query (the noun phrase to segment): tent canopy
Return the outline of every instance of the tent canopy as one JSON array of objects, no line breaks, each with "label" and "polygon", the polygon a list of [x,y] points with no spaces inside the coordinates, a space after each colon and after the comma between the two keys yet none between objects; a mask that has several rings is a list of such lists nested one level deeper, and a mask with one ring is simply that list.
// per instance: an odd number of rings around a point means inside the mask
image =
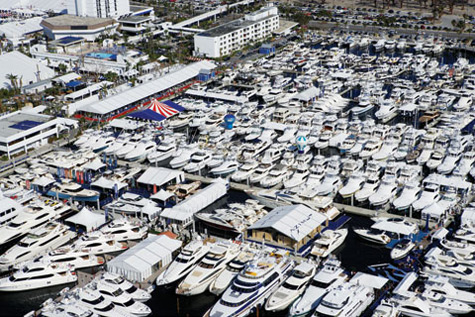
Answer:
[{"label": "tent canopy", "polygon": [[104,177],[100,177],[99,179],[92,183],[91,182],[91,186],[97,187],[105,189],[113,190],[114,189],[114,185],[117,184],[117,189],[120,190],[128,186],[126,185],[128,184],[120,182],[116,180],[111,180]]},{"label": "tent canopy", "polygon": [[180,112],[186,110],[183,107],[171,101],[160,102],[156,99],[153,99],[147,109],[133,113],[128,115],[130,117],[143,119],[147,120],[160,121],[164,120],[179,113]]},{"label": "tent canopy", "polygon": [[65,221],[76,225],[80,225],[85,227],[88,232],[99,227],[105,223],[105,217],[102,215],[91,212],[88,208],[84,207],[80,212],[66,219]]}]

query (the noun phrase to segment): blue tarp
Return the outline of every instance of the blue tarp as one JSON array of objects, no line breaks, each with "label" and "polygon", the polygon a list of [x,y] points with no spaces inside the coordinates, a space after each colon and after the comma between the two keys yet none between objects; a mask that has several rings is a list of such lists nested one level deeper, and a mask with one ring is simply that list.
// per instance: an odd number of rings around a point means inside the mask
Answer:
[{"label": "blue tarp", "polygon": [[473,134],[474,130],[475,123],[475,119],[473,120],[463,128],[462,127],[461,132],[466,133]]},{"label": "blue tarp", "polygon": [[78,80],[74,80],[69,82],[65,85],[70,88],[74,88],[83,84],[83,82]]},{"label": "blue tarp", "polygon": [[162,103],[167,105],[181,112],[186,110],[185,108],[169,100],[163,102]]},{"label": "blue tarp", "polygon": [[19,122],[8,127],[15,129],[22,130],[28,130],[42,124],[42,122],[40,122],[29,120],[25,120],[20,122]]},{"label": "blue tarp", "polygon": [[128,117],[138,118],[147,120],[160,121],[164,120],[167,118],[162,115],[150,109],[146,109],[144,110],[129,114]]}]

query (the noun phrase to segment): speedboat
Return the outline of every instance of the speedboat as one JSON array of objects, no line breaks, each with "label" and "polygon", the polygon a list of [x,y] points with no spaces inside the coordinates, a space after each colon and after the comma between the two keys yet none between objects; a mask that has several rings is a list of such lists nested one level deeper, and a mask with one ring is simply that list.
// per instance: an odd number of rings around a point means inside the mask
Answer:
[{"label": "speedboat", "polygon": [[332,289],[345,282],[347,276],[341,266],[341,262],[336,259],[331,257],[325,261],[322,268],[317,272],[310,283],[310,284],[301,297],[296,300],[292,305],[289,311],[289,316],[306,316],[312,312],[318,305],[323,296],[329,292]]},{"label": "speedboat", "polygon": [[177,169],[182,167],[186,165],[189,161],[192,155],[198,151],[199,151],[198,145],[197,143],[193,143],[180,148],[173,154],[173,157],[169,164],[172,169]]},{"label": "speedboat", "polygon": [[369,306],[373,301],[375,297],[372,289],[361,285],[349,283],[344,283],[329,291],[323,298],[315,311],[314,316],[360,316]]},{"label": "speedboat", "polygon": [[393,260],[398,260],[403,258],[407,256],[415,247],[415,243],[408,239],[403,239],[397,243],[391,251],[390,255]]},{"label": "speedboat", "polygon": [[239,255],[240,249],[239,245],[232,242],[223,243],[223,242],[214,244],[206,255],[195,268],[193,268],[183,281],[176,287],[176,293],[180,295],[185,295],[189,296],[203,293],[209,286],[226,267],[227,264]]},{"label": "speedboat", "polygon": [[294,268],[291,274],[279,288],[274,292],[270,296],[266,302],[265,306],[265,310],[275,312],[284,310],[305,291],[305,288],[315,274],[316,268],[315,264],[307,262],[302,262]]},{"label": "speedboat", "polygon": [[226,268],[224,269],[210,285],[209,290],[212,293],[216,295],[221,295],[228,287],[232,282],[237,275],[241,272],[248,262],[252,260],[256,255],[256,253],[246,247],[237,257],[227,264]]},{"label": "speedboat", "polygon": [[92,283],[87,286],[96,290],[107,300],[111,301],[115,306],[120,307],[134,315],[143,317],[147,316],[151,314],[151,309],[141,302],[134,300],[131,295],[124,291],[118,286],[110,283],[106,283],[102,280],[100,280]]},{"label": "speedboat", "polygon": [[74,268],[69,265],[64,265],[54,264],[44,265],[44,263],[34,262],[29,262],[28,264],[8,277],[0,279],[0,292],[10,292],[23,291],[43,288],[53,286],[71,283],[75,283],[77,281],[77,277],[74,271]]},{"label": "speedboat", "polygon": [[314,241],[313,246],[311,252],[312,255],[322,258],[324,258],[328,256],[339,247],[343,244],[348,234],[348,229],[344,229],[332,230],[327,230],[323,231],[320,237]]},{"label": "speedboat", "polygon": [[121,276],[113,273],[106,272],[101,278],[101,282],[119,287],[122,291],[126,292],[130,297],[136,301],[145,302],[151,299],[151,294],[144,290],[138,288],[128,281]]},{"label": "speedboat", "polygon": [[196,267],[197,263],[201,261],[204,256],[208,253],[209,249],[209,244],[204,243],[202,240],[194,240],[186,245],[181,251],[175,259],[158,277],[156,281],[158,286],[170,284],[176,282],[187,275],[191,271]]},{"label": "speedboat", "polygon": [[278,253],[274,255],[267,253],[258,257],[249,263],[245,267],[234,280],[232,285],[224,292],[221,298],[204,316],[245,316],[251,313],[258,305],[262,305],[274,290],[276,290],[285,279],[288,273],[294,266],[294,262],[288,258]]},{"label": "speedboat", "polygon": [[76,232],[70,231],[67,226],[57,223],[52,222],[43,227],[40,227],[32,231],[17,244],[5,252],[0,258],[0,270],[3,271],[8,270],[19,263],[27,261],[48,250],[57,248],[76,237]]},{"label": "speedboat", "polygon": [[141,162],[145,160],[147,158],[148,154],[152,152],[156,148],[156,144],[153,140],[146,138],[138,142],[138,143],[135,148],[124,156],[124,160],[134,162]]},{"label": "speedboat", "polygon": [[368,229],[354,229],[354,232],[363,239],[367,240],[371,242],[384,245],[388,244],[391,240],[391,239],[384,231],[377,229],[372,228]]}]

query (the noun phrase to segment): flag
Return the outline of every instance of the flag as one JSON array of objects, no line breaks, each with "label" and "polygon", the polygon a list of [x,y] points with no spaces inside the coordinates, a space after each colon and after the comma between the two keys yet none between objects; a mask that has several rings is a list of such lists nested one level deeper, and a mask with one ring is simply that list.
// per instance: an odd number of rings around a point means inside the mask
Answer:
[{"label": "flag", "polygon": [[155,183],[153,186],[153,193],[155,194],[157,192],[157,188]]}]

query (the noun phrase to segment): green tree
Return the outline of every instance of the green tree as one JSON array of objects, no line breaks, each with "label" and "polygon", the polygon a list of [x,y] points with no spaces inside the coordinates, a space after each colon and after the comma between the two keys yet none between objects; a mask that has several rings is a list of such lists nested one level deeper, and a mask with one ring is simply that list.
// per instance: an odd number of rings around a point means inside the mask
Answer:
[{"label": "green tree", "polygon": [[10,82],[11,88],[16,92],[18,88],[18,76],[13,74],[7,74],[6,77]]}]

